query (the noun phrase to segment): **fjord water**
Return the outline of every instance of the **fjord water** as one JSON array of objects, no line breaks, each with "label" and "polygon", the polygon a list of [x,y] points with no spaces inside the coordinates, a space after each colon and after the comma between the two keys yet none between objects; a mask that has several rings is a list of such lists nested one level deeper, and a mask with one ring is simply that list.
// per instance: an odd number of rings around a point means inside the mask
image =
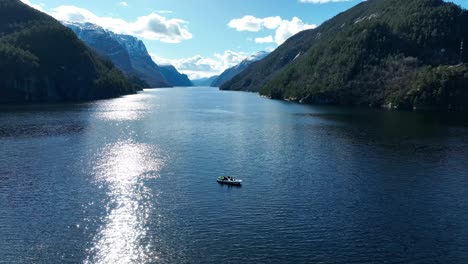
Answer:
[{"label": "fjord water", "polygon": [[[250,93],[224,92],[211,88],[154,89],[121,98],[81,104],[15,107],[3,107],[0,112],[0,263],[468,263],[468,128],[464,120],[453,116],[424,113],[388,112],[377,110],[307,106],[265,99]],[[245,184],[240,188],[218,185],[215,180],[220,174],[243,178]]]}]

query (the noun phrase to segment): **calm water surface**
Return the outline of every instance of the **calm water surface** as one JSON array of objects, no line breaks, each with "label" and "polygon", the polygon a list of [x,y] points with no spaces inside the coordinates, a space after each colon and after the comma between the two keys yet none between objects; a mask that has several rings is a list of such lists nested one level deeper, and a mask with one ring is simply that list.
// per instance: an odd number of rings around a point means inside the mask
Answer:
[{"label": "calm water surface", "polygon": [[[49,106],[3,107],[0,111],[0,263],[356,263],[468,263],[468,123],[461,118],[419,113],[402,113],[355,109],[306,106],[264,99],[249,93],[223,92],[210,88],[152,90],[117,99],[82,104]],[[218,185],[215,180],[220,174],[243,178],[245,183],[240,189]]]}]

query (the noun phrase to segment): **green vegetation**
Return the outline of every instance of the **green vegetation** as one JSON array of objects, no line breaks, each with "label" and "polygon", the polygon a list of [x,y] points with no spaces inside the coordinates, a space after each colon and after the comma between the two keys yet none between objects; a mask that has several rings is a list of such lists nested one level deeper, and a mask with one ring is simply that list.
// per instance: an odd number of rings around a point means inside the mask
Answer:
[{"label": "green vegetation", "polygon": [[468,98],[468,79],[467,54],[460,51],[464,40],[468,40],[468,12],[453,4],[437,0],[368,0],[326,22],[316,29],[302,32],[287,41],[263,61],[253,64],[243,73],[224,85],[222,89],[257,91],[272,98],[292,100],[307,103],[317,103],[380,106],[402,109],[419,109],[432,108],[458,110],[465,109]]},{"label": "green vegetation", "polygon": [[0,0],[0,103],[74,101],[107,98],[133,93],[139,88],[129,83],[125,76],[109,61],[98,56],[80,41],[74,33],[49,16],[31,8],[16,0]]}]

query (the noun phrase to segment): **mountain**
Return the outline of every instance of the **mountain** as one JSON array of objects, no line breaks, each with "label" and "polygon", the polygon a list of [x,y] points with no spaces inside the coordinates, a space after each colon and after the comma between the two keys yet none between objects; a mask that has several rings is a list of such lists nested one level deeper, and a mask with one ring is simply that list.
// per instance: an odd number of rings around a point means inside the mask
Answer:
[{"label": "mountain", "polygon": [[74,101],[108,98],[136,92],[137,87],[131,85],[125,76],[111,62],[100,57],[77,38],[73,32],[51,17],[28,6],[17,0],[0,0],[0,103],[9,103],[51,102]]},{"label": "mountain", "polygon": [[193,86],[192,82],[189,79],[187,75],[179,73],[175,67],[171,65],[159,65],[161,73],[165,78],[171,85],[171,86],[186,87]]},{"label": "mountain", "polygon": [[91,23],[61,22],[66,26],[73,30],[79,38],[101,55],[110,59],[115,65],[129,76],[135,76],[145,81],[151,88],[166,87],[171,86],[162,74],[157,64],[153,61],[148,53],[144,43],[140,40],[132,36],[120,34],[116,34],[101,27]]},{"label": "mountain", "polygon": [[448,109],[455,110],[466,109],[468,98],[468,78],[467,53],[463,52],[464,40],[468,39],[468,12],[456,5],[438,0],[367,0],[325,22],[318,28],[301,32],[289,39],[263,60],[252,64],[243,72],[225,84],[220,88],[235,90],[256,91],[271,98],[291,100],[306,103],[315,103],[381,106],[398,109]]},{"label": "mountain", "polygon": [[251,64],[256,61],[258,61],[264,58],[268,55],[268,52],[262,51],[248,57],[239,64],[226,70],[210,84],[214,87],[219,87],[237,75],[242,72]]},{"label": "mountain", "polygon": [[133,68],[142,75],[136,75],[148,83],[152,88],[161,87],[166,87],[171,86],[164,77],[161,73],[159,68],[157,64],[153,61],[146,48],[142,41],[132,36],[126,35],[118,35],[117,39],[120,43],[126,47],[129,53]]},{"label": "mountain", "polygon": [[219,76],[217,75],[211,77],[198,79],[192,80],[193,85],[196,86],[211,86],[212,82]]},{"label": "mountain", "polygon": [[62,24],[74,31],[78,37],[99,54],[103,55],[112,60],[112,62],[124,72],[127,73],[134,71],[130,60],[130,56],[126,48],[115,39],[111,33],[96,25],[91,23],[82,23],[62,22]]}]

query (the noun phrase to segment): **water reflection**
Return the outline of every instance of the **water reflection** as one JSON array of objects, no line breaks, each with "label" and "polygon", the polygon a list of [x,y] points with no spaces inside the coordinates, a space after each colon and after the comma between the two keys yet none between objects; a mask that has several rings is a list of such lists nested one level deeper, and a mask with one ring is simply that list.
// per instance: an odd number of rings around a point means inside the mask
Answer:
[{"label": "water reflection", "polygon": [[164,162],[153,146],[124,141],[109,146],[104,149],[95,165],[96,177],[96,183],[108,189],[109,200],[106,205],[107,215],[101,228],[94,238],[94,246],[90,249],[85,263],[147,263],[158,258],[157,253],[152,248],[151,241],[147,229],[154,207],[153,198],[159,194],[150,191],[145,182],[159,177],[159,172]]},{"label": "water reflection", "polygon": [[158,105],[154,105],[150,100],[152,96],[148,94],[142,93],[137,95],[127,96],[102,102],[98,105],[99,107],[97,114],[98,119],[106,121],[129,121],[140,120],[147,114],[151,111],[158,107]]}]

